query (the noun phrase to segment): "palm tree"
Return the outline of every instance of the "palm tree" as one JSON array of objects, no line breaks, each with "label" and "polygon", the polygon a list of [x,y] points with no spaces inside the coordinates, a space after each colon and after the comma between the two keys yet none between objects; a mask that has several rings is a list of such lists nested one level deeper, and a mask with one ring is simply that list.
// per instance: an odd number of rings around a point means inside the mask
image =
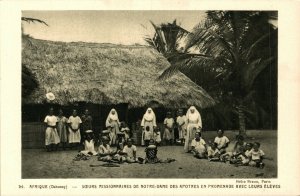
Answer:
[{"label": "palm tree", "polygon": [[[230,105],[238,115],[239,123],[239,133],[245,135],[246,126],[245,123],[246,118],[244,113],[252,113],[246,106],[253,102],[251,101],[255,92],[253,88],[253,83],[262,71],[269,65],[276,62],[277,58],[277,29],[273,25],[269,23],[270,18],[276,19],[277,13],[273,12],[227,11],[209,11],[207,14],[207,20],[203,23],[196,26],[192,33],[188,33],[188,39],[182,57],[185,53],[189,54],[187,58],[183,58],[179,61],[175,57],[173,62],[169,60],[172,66],[161,75],[167,77],[178,70],[192,70],[196,67],[205,67],[213,71],[211,80],[217,81],[220,96],[231,101],[226,103]],[[196,58],[187,51],[192,48],[197,49],[201,57]],[[161,45],[158,41],[157,44]]]}]

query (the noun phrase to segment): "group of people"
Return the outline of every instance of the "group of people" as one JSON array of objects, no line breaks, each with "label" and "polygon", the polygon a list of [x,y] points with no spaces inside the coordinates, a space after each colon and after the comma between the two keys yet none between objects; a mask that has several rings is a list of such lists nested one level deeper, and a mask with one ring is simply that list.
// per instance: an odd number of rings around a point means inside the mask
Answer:
[{"label": "group of people", "polygon": [[[105,123],[107,130],[103,131],[99,143],[98,148],[94,149],[96,143],[92,125],[93,120],[87,109],[80,118],[77,113],[74,109],[72,114],[68,119],[63,115],[63,111],[59,110],[58,116],[54,115],[53,108],[50,108],[49,112],[44,121],[47,127],[45,137],[45,142],[47,151],[57,150],[58,144],[61,143],[64,150],[67,142],[68,142],[71,148],[78,146],[80,148],[80,144],[84,144],[84,150],[80,149],[82,154],[87,156],[94,155],[98,155],[100,161],[110,161],[114,160],[120,162],[126,162],[130,163],[137,162],[150,163],[167,162],[173,159],[163,161],[157,158],[157,148],[163,139],[167,145],[171,144],[175,141],[174,130],[178,129],[179,140],[184,146],[184,152],[191,153],[196,157],[201,159],[205,158],[211,161],[229,162],[237,166],[242,165],[248,165],[260,167],[265,167],[262,161],[264,157],[264,153],[260,148],[259,142],[251,143],[245,143],[243,136],[238,136],[232,152],[228,152],[227,148],[230,141],[224,134],[223,130],[219,130],[213,142],[209,140],[208,145],[202,137],[202,125],[201,116],[198,110],[194,106],[190,106],[185,116],[180,108],[177,112],[177,117],[175,121],[172,117],[171,112],[167,112],[166,118],[164,120],[164,130],[162,139],[156,120],[156,115],[152,109],[148,108],[143,116],[141,123],[142,133],[142,145],[146,147],[145,151],[146,157],[137,159],[136,154],[136,148],[131,137],[130,130],[124,121],[120,123],[116,109],[111,109],[108,115]],[[111,146],[117,146],[116,150],[112,150]]]},{"label": "group of people", "polygon": [[265,164],[264,165],[263,161],[265,155],[264,153],[260,148],[260,143],[256,142],[252,143],[246,143],[243,136],[239,135],[236,137],[236,141],[232,151],[228,151],[228,146],[230,142],[228,137],[224,136],[224,130],[218,130],[217,135],[213,142],[209,141],[207,145],[205,141],[201,136],[201,132],[196,132],[195,137],[192,141],[191,146],[191,151],[194,157],[201,159],[208,159],[209,161],[213,161],[228,162],[237,166],[247,166],[247,165],[256,167],[263,168]]}]

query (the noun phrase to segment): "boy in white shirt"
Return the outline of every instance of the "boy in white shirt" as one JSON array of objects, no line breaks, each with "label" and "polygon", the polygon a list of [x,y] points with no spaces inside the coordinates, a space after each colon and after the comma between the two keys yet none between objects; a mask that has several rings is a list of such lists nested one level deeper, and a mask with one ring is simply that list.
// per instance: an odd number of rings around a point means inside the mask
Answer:
[{"label": "boy in white shirt", "polygon": [[135,145],[131,144],[133,143],[132,139],[128,139],[127,141],[127,145],[123,148],[123,153],[125,154],[126,160],[128,163],[132,163],[136,162],[136,153],[137,149]]},{"label": "boy in white shirt", "polygon": [[249,158],[249,164],[250,166],[263,168],[265,164],[262,162],[265,155],[263,151],[260,148],[260,143],[256,142],[253,144],[253,148],[249,153],[250,157]]},{"label": "boy in white shirt", "polygon": [[194,156],[194,157],[198,158],[202,159],[200,158],[205,158],[206,152],[206,145],[205,141],[201,138],[201,134],[202,133],[199,132],[195,133],[195,137],[192,141],[191,144],[192,152]]},{"label": "boy in white shirt", "polygon": [[210,141],[211,144],[207,151],[209,152],[207,152],[208,160],[211,161],[219,161],[220,159],[220,152],[218,148],[217,149],[218,144],[216,143],[211,143]]},{"label": "boy in white shirt", "polygon": [[224,135],[223,136],[224,132],[223,130],[218,130],[217,135],[217,137],[215,137],[214,143],[217,143],[217,147],[220,152],[220,154],[222,154],[226,153],[226,148],[227,148],[229,143],[230,143],[229,139],[225,136]]}]

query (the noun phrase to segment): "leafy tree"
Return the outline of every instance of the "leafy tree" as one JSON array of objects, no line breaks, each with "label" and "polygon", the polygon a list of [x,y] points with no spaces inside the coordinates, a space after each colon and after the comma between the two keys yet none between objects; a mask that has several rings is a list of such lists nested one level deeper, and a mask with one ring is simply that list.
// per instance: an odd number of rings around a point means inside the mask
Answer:
[{"label": "leafy tree", "polygon": [[[245,129],[246,118],[245,115],[255,113],[249,108],[254,108],[254,110],[258,110],[256,102],[254,101],[255,93],[254,82],[267,66],[276,65],[277,61],[277,29],[273,25],[269,23],[269,19],[277,19],[277,12],[271,12],[229,11],[208,11],[206,22],[200,24],[194,28],[193,32],[188,33],[188,40],[183,51],[184,54],[188,54],[187,58],[181,58],[179,62],[175,57],[175,62],[167,58],[172,66],[163,73],[161,77],[167,77],[176,71],[179,70],[189,75],[189,72],[192,72],[191,76],[195,78],[204,78],[203,82],[206,83],[209,91],[215,92],[214,97],[221,101],[225,101],[231,110],[237,114],[239,122],[239,128],[240,134],[246,134]],[[194,58],[194,55],[189,54],[191,49],[197,52],[201,58]],[[248,118],[248,121],[252,119]]]}]

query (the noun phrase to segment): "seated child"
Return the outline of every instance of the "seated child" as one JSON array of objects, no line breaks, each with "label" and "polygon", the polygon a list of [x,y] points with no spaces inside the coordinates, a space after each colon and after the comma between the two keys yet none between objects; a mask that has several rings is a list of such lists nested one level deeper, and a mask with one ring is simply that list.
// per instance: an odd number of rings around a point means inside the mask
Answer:
[{"label": "seated child", "polygon": [[201,138],[201,134],[200,132],[196,132],[195,134],[195,138],[193,139],[191,143],[192,152],[194,156],[194,157],[198,158],[202,159],[200,158],[205,158],[206,156],[206,145],[205,141]]},{"label": "seated child", "polygon": [[117,145],[117,149],[116,153],[113,157],[112,159],[118,161],[120,163],[122,163],[126,161],[125,153],[123,153],[124,145],[124,143],[122,139],[119,139]]},{"label": "seated child", "polygon": [[263,161],[265,153],[264,155],[264,153],[260,148],[260,143],[256,142],[253,144],[253,148],[250,150],[249,155],[249,164],[250,166],[263,168],[266,165],[261,161]]},{"label": "seated child", "polygon": [[111,161],[112,159],[112,155],[113,157],[114,153],[111,149],[109,143],[110,141],[108,137],[104,136],[102,138],[102,143],[98,148],[98,156],[99,154],[98,160],[101,161]]},{"label": "seated child", "polygon": [[97,155],[97,153],[94,148],[94,142],[93,131],[92,130],[88,130],[84,132],[86,133],[85,135],[84,148],[85,149],[80,152],[83,153],[85,155]]},{"label": "seated child", "polygon": [[223,130],[218,130],[217,135],[217,137],[215,137],[214,143],[217,143],[217,147],[220,152],[220,154],[222,154],[226,153],[226,148],[227,148],[229,143],[230,143],[229,139],[225,136],[224,135],[223,136],[224,132]]},{"label": "seated child", "polygon": [[145,159],[143,159],[139,157],[138,159],[140,163],[145,163],[143,164],[150,163],[152,164],[157,163],[169,163],[175,161],[175,159],[167,158],[166,160],[162,160],[157,157],[157,151],[158,153],[157,146],[156,147],[155,142],[152,138],[149,142],[148,148],[147,146],[145,150],[146,155]]},{"label": "seated child", "polygon": [[127,141],[127,145],[125,145],[124,149],[123,147],[123,152],[127,162],[129,163],[133,163],[136,162],[136,153],[137,149],[135,145],[133,145],[133,143],[132,139],[128,139]]},{"label": "seated child", "polygon": [[156,147],[155,142],[152,138],[149,142],[149,144],[146,148],[145,150],[146,154],[146,159],[145,157],[144,163],[157,163],[161,161],[157,158],[157,145]]},{"label": "seated child", "polygon": [[161,135],[158,127],[156,127],[154,134],[154,136],[155,142],[157,146],[160,146],[161,140]]},{"label": "seated child", "polygon": [[149,144],[150,139],[153,139],[153,135],[151,131],[150,133],[150,127],[148,126],[146,126],[145,131],[143,133],[143,137],[145,146],[147,147]]},{"label": "seated child", "polygon": [[234,147],[232,152],[227,152],[225,153],[220,156],[220,160],[224,162],[231,160],[233,157],[233,159],[237,158],[240,153],[244,153],[245,152],[246,142],[244,142],[244,137],[240,135],[237,135],[236,138],[237,141],[235,142]]},{"label": "seated child", "polygon": [[220,159],[220,152],[218,148],[217,149],[218,144],[216,143],[212,143],[210,142],[211,145],[210,146],[207,151],[208,160],[211,161],[219,161]]}]

